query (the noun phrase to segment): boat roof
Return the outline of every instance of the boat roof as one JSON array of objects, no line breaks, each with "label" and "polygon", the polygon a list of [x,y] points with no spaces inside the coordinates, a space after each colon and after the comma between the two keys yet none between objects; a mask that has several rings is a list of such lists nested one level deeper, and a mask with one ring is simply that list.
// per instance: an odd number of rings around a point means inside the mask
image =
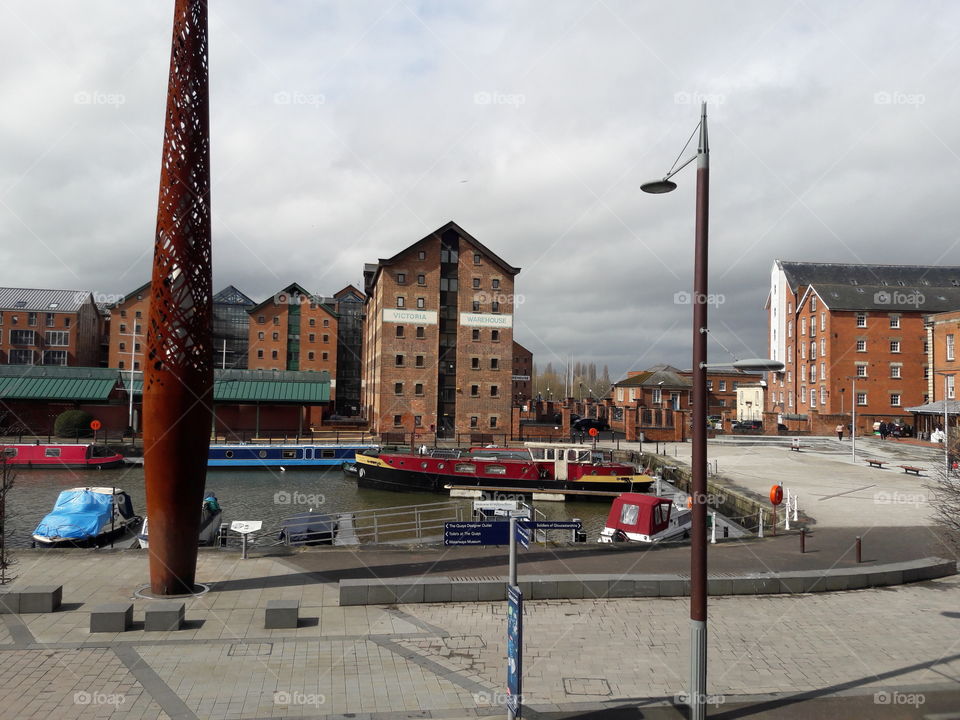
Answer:
[{"label": "boat roof", "polygon": [[62,492],[79,492],[86,491],[99,494],[110,495],[116,495],[125,494],[124,490],[120,488],[104,487],[75,487]]},{"label": "boat roof", "polygon": [[614,499],[614,503],[628,503],[643,506],[654,506],[664,504],[673,504],[673,499],[665,497],[661,497],[638,493],[622,493],[620,496]]},{"label": "boat roof", "polygon": [[5,447],[42,447],[46,448],[53,447],[89,447],[95,445],[92,443],[0,443],[0,446]]}]

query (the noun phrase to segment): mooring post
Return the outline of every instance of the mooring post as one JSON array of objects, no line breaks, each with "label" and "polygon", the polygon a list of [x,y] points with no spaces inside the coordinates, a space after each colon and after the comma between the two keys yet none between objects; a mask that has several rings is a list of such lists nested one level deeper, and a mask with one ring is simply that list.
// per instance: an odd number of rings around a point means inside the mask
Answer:
[{"label": "mooring post", "polygon": [[803,528],[801,528],[800,533],[800,550],[801,554],[805,554],[805,544],[806,530]]},{"label": "mooring post", "polygon": [[856,540],[856,561],[859,565],[862,561],[862,546],[861,537],[857,535]]}]

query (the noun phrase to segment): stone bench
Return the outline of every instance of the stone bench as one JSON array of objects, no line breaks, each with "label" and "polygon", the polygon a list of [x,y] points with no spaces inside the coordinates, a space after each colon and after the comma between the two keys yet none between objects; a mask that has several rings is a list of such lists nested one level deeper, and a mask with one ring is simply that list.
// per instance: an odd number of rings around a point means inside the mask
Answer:
[{"label": "stone bench", "polygon": [[299,623],[299,600],[275,599],[268,601],[265,613],[265,629],[278,629],[297,628]]},{"label": "stone bench", "polygon": [[62,603],[62,585],[34,585],[25,587],[18,591],[7,591],[0,593],[0,614],[52,613],[59,609]]},{"label": "stone bench", "polygon": [[0,593],[0,615],[5,614],[19,614],[20,608],[20,595],[16,592],[5,591]]},{"label": "stone bench", "polygon": [[133,608],[133,602],[115,602],[96,605],[90,611],[90,633],[105,632],[124,632],[129,629],[132,624]]},{"label": "stone bench", "polygon": [[145,631],[172,631],[181,629],[185,616],[185,603],[181,601],[162,601],[148,604],[145,609]]},{"label": "stone bench", "polygon": [[[938,578],[957,574],[957,561],[933,557],[902,562],[815,570],[790,570],[778,572],[719,574],[708,577],[708,594],[713,595],[770,594],[791,594],[847,590],[894,585]],[[406,603],[503,601],[506,596],[506,578],[431,577],[340,580],[339,585],[339,605],[389,605]],[[532,600],[651,597],[684,597],[690,594],[690,578],[684,574],[619,575],[615,574],[582,574],[578,575],[527,575],[518,583],[525,597]]]}]

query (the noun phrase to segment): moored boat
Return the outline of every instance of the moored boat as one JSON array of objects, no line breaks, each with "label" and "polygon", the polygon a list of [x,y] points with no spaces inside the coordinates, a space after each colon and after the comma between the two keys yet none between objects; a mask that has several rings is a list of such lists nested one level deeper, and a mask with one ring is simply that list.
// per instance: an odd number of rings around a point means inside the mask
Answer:
[{"label": "moored boat", "polygon": [[624,493],[613,500],[605,526],[598,539],[600,543],[625,542],[629,541],[653,543],[688,535],[692,519],[691,509],[669,498],[635,493]]},{"label": "moored boat", "polygon": [[103,445],[78,443],[38,443],[31,444],[9,444],[0,446],[8,464],[18,468],[73,469],[103,469],[117,467],[123,464],[124,459],[122,455]]},{"label": "moored boat", "polygon": [[467,450],[445,449],[434,451],[424,448],[418,453],[390,452],[358,453],[356,457],[358,486],[387,490],[440,492],[471,488],[512,491],[523,494],[554,493],[567,498],[586,499],[609,498],[610,494],[648,489],[653,482],[653,477],[637,473],[633,465],[611,461],[605,452],[578,445],[531,443],[523,447],[506,448],[478,447]]},{"label": "moored boat", "polygon": [[[198,537],[198,544],[202,546],[216,545],[219,537],[222,514],[222,509],[214,495],[210,494],[203,501],[201,511],[201,519]],[[149,548],[148,517],[145,516],[137,539],[141,548]]]},{"label": "moored boat", "polygon": [[61,492],[52,511],[43,518],[33,532],[33,539],[39,547],[88,547],[101,546],[125,534],[140,521],[140,517],[135,515],[129,495],[121,489],[105,487],[80,487]]},{"label": "moored boat", "polygon": [[334,444],[225,444],[211,445],[208,454],[208,468],[247,468],[262,469],[271,468],[284,469],[307,468],[329,466],[340,466],[347,462],[353,462],[356,452],[374,450],[377,446],[367,443],[359,443],[351,444],[338,443]]}]

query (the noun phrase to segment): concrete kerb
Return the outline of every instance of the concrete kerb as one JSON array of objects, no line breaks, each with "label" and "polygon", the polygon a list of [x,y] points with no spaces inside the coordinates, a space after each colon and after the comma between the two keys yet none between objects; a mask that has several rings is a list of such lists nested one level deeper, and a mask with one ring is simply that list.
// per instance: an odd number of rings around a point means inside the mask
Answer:
[{"label": "concrete kerb", "polygon": [[[851,590],[895,585],[950,576],[957,573],[957,561],[936,557],[929,557],[916,560],[863,567],[714,576],[708,579],[708,591],[711,595],[790,594]],[[406,603],[467,602],[504,600],[507,579],[430,577],[425,578],[350,579],[340,581],[340,605],[389,605]],[[690,583],[688,576],[677,574],[637,575],[591,575],[549,575],[529,577],[519,583],[524,596],[532,600],[643,597],[689,597]]]}]

